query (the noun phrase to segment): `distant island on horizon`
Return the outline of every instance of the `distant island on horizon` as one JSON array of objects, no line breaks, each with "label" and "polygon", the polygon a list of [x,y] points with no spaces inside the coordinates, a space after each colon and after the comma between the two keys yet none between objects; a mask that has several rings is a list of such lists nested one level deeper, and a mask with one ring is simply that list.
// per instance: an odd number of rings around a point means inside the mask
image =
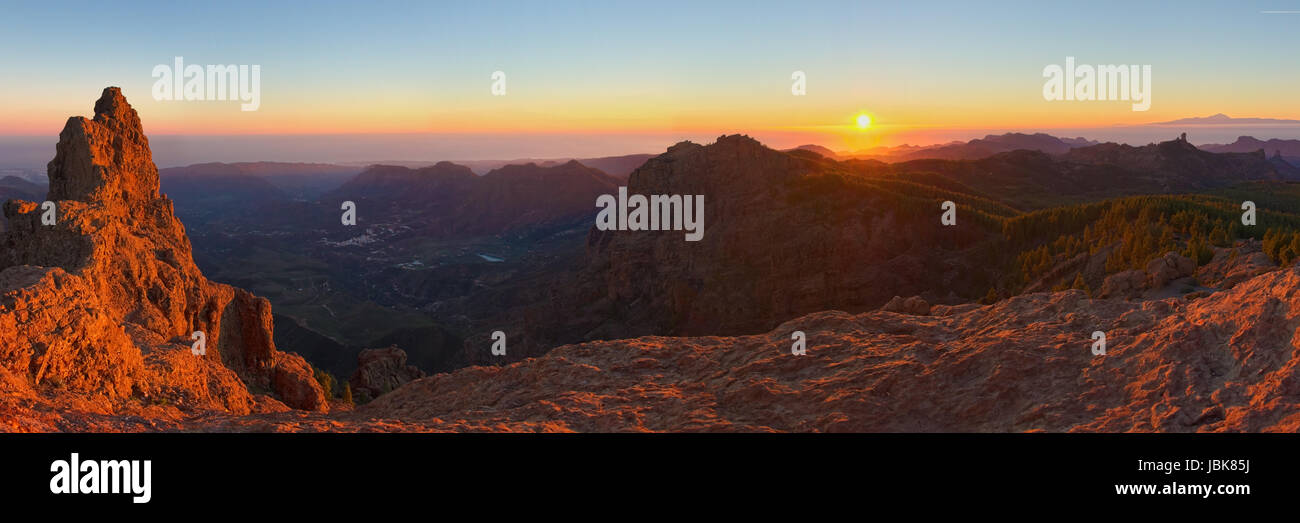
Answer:
[{"label": "distant island on horizon", "polygon": [[1251,117],[1245,118],[1235,118],[1222,113],[1218,113],[1213,115],[1205,117],[1192,117],[1154,123],[1148,125],[1256,125],[1267,124],[1300,125],[1300,120],[1290,119],[1266,118]]}]

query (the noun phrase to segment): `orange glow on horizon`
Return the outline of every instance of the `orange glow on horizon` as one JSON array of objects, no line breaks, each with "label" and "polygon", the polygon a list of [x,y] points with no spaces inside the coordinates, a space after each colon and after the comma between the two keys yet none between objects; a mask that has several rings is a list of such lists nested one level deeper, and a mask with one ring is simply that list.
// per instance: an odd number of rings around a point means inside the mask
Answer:
[{"label": "orange glow on horizon", "polygon": [[[1233,100],[1234,108],[1169,97],[1144,112],[1131,111],[1125,103],[1049,102],[996,94],[986,101],[957,100],[902,104],[870,99],[871,112],[848,106],[835,97],[798,102],[754,96],[702,96],[692,99],[658,93],[616,98],[547,93],[494,98],[487,96],[432,97],[428,93],[392,92],[356,103],[338,103],[326,93],[310,93],[292,97],[268,92],[258,112],[242,112],[234,102],[155,102],[144,89],[124,90],[151,135],[371,135],[420,134],[565,136],[620,135],[662,136],[665,148],[680,138],[746,133],[774,147],[790,147],[812,143],[843,151],[907,144],[918,145],[945,143],[966,132],[968,140],[994,131],[1040,132],[1067,128],[1076,137],[1087,130],[1139,125],[1222,112],[1240,117],[1300,118],[1262,102]],[[7,109],[0,134],[56,138],[70,115],[91,116],[92,96],[74,99],[73,93],[59,92],[56,96],[34,98],[31,104]]]}]

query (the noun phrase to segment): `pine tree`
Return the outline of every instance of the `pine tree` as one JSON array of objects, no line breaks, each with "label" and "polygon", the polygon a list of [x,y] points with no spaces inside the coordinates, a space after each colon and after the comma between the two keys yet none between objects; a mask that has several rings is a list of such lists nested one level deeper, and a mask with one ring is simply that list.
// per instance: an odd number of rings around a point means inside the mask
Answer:
[{"label": "pine tree", "polygon": [[1232,242],[1228,235],[1228,231],[1221,225],[1216,225],[1210,235],[1210,242],[1214,245],[1220,247],[1227,247],[1231,246]]},{"label": "pine tree", "polygon": [[1082,277],[1081,272],[1077,272],[1074,280],[1071,286],[1072,289],[1082,290],[1091,297],[1091,291],[1085,280]]},{"label": "pine tree", "polygon": [[982,304],[992,304],[998,301],[998,295],[994,287],[990,287],[982,300]]}]

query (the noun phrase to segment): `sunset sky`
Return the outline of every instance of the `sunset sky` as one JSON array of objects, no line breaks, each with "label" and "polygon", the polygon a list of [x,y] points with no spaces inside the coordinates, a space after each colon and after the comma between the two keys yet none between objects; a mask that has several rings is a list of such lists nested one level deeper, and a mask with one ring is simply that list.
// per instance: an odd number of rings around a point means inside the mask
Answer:
[{"label": "sunset sky", "polygon": [[[270,135],[386,133],[543,136],[556,143],[593,137],[642,136],[664,146],[675,138],[743,132],[790,145],[815,141],[838,149],[953,139],[955,131],[1072,129],[1140,124],[1222,112],[1237,117],[1300,118],[1299,13],[1264,13],[1300,9],[1300,0],[1261,2],[1028,2],[999,4],[996,10],[973,2],[602,2],[435,2],[359,2],[288,5],[225,1],[196,4],[182,12],[163,2],[139,5],[4,3],[0,32],[0,78],[6,101],[0,108],[0,136],[54,136],[69,115],[84,115],[103,86],[118,85],[141,114],[150,135]],[[1081,64],[1151,64],[1154,87],[1150,111],[1134,113],[1127,102],[1047,102],[1042,96],[1044,66],[1063,63],[1068,55]],[[236,102],[154,101],[150,96],[154,65],[171,63],[179,55],[189,64],[259,64],[261,68],[261,110],[243,113]],[[790,75],[798,69],[808,74],[807,96],[792,96]],[[491,74],[498,69],[507,73],[507,96],[491,96]],[[864,132],[853,124],[858,114],[871,114],[874,124]],[[608,153],[631,152],[640,141],[631,140]]]}]

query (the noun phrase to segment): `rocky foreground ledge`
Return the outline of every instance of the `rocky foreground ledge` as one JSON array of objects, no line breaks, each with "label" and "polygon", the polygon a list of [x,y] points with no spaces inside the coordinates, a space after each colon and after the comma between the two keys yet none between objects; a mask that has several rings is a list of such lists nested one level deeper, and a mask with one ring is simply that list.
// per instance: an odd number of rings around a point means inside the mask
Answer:
[{"label": "rocky foreground ledge", "polygon": [[[919,431],[1162,431],[1300,431],[1300,375],[1297,371],[1296,327],[1300,324],[1300,269],[1269,272],[1205,297],[1139,301],[1088,298],[1082,291],[1028,294],[985,306],[933,306],[928,316],[882,311],[854,315],[832,311],[803,316],[762,335],[734,337],[652,337],[564,346],[542,356],[502,367],[474,367],[415,380],[354,411],[324,414],[297,411],[239,416],[219,414],[159,425],[142,420],[117,426],[125,430],[302,431]],[[791,333],[799,329],[807,334],[807,355],[791,355]],[[1093,355],[1091,332],[1105,331],[1109,342],[1105,356]]]},{"label": "rocky foreground ledge", "polygon": [[[879,311],[855,315],[827,311],[804,316],[759,336],[675,338],[652,337],[568,346],[504,368],[479,367],[417,380],[363,407],[357,414],[463,429],[614,431],[634,430],[763,431],[1163,431],[1300,431],[1300,374],[1296,330],[1300,323],[1300,271],[1294,268],[1267,273],[1206,297],[1140,301],[1090,299],[1081,291],[1029,294],[986,306],[934,307],[929,317]],[[791,332],[800,330],[807,334],[807,355],[791,356]],[[1109,343],[1104,357],[1092,354],[1093,331],[1105,331]]]}]

